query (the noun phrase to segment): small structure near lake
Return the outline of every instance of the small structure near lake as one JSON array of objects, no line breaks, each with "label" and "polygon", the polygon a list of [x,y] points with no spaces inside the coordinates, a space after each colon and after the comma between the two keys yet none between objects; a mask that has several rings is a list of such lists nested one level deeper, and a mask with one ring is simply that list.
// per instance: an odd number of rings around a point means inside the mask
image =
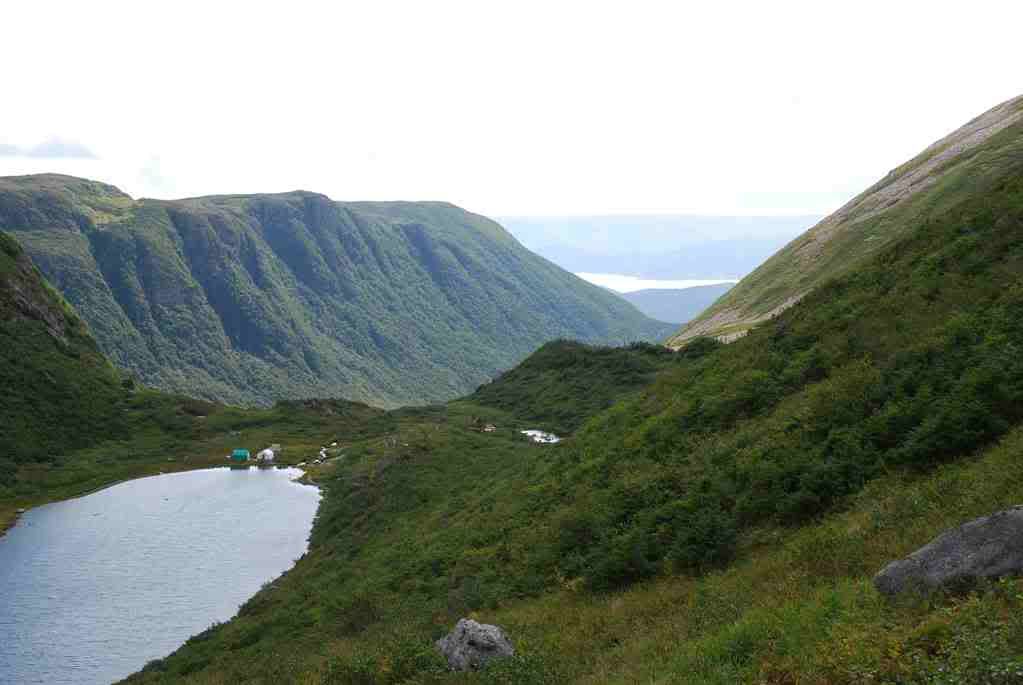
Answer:
[{"label": "small structure near lake", "polygon": [[239,448],[233,450],[230,457],[231,461],[238,463],[245,462],[249,461],[250,457],[250,452],[246,449]]},{"label": "small structure near lake", "polygon": [[281,445],[277,443],[275,443],[257,453],[256,460],[259,465],[272,465],[277,457],[281,456],[283,452]]}]

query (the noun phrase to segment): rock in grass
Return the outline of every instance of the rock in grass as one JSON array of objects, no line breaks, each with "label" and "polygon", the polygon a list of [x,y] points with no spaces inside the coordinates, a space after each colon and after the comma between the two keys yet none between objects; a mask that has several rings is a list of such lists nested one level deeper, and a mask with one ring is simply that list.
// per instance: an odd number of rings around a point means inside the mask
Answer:
[{"label": "rock in grass", "polygon": [[514,648],[500,627],[492,625],[482,624],[470,619],[460,619],[451,633],[436,642],[437,649],[446,659],[450,668],[455,671],[477,670],[482,667],[489,661],[496,658],[514,655]]},{"label": "rock in grass", "polygon": [[979,518],[947,531],[906,558],[890,563],[875,576],[874,584],[880,593],[891,596],[912,588],[923,592],[955,586],[981,578],[991,578],[1023,574],[1023,506],[1018,506],[988,516]]}]

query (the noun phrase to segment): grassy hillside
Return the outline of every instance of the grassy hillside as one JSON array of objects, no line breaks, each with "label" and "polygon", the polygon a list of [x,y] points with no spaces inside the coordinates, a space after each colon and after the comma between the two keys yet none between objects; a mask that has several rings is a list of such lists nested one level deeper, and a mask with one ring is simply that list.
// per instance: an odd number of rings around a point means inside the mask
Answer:
[{"label": "grassy hillside", "polygon": [[731,284],[721,284],[678,289],[647,289],[621,294],[623,298],[630,302],[646,315],[657,320],[679,324],[684,323],[694,318],[710,306],[733,287]]},{"label": "grassy hillside", "polygon": [[885,177],[776,253],[698,317],[686,325],[669,340],[669,345],[676,348],[695,336],[710,335],[731,339],[789,306],[830,279],[859,265],[893,244],[934,213],[936,208],[967,199],[976,189],[961,179],[974,175],[987,176],[1001,172],[993,166],[1006,155],[1004,146],[1013,144],[1015,137],[997,135],[1009,128],[1016,129],[1023,118],[1023,100],[1021,96],[997,106],[931,146],[913,159],[888,173]]},{"label": "grassy hillside", "polygon": [[[869,579],[885,562],[908,553],[947,527],[1020,501],[1023,496],[1023,360],[1023,122],[990,138],[981,166],[960,166],[944,176],[941,191],[888,246],[730,346],[700,337],[672,356],[641,347],[613,351],[554,344],[468,398],[442,407],[394,412],[390,429],[344,445],[344,459],[314,474],[327,488],[306,558],[243,607],[238,618],[195,637],[173,656],[151,664],[128,682],[479,683],[736,683],[1016,683],[1023,671],[1022,582],[980,584],[966,593],[886,602],[874,591]],[[504,626],[518,646],[519,656],[477,674],[447,674],[430,644],[465,614]],[[559,445],[530,445],[517,431],[541,423],[549,410],[549,423],[572,433]],[[493,434],[478,431],[481,420],[498,426]]]},{"label": "grassy hillside", "polygon": [[179,201],[134,200],[110,186],[71,177],[43,175],[0,179],[0,228],[14,234],[46,276],[84,317],[104,353],[148,386],[205,399],[266,406],[280,398],[343,397],[384,406],[444,400],[466,393],[498,371],[514,365],[543,342],[565,336],[607,345],[665,336],[671,328],[644,317],[631,306],[528,252],[495,223],[445,203],[337,203],[314,193],[193,198]]}]

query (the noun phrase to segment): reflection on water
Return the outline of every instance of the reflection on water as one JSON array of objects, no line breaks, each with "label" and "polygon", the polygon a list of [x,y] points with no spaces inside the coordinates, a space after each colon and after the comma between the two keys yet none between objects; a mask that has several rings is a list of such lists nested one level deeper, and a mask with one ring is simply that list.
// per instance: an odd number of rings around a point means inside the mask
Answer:
[{"label": "reflection on water", "polygon": [[301,473],[293,469],[222,468],[163,475],[126,482],[87,496],[30,510],[0,541],[0,683],[109,683],[140,669],[147,661],[169,654],[190,636],[234,615],[239,605],[303,554],[319,498],[318,490],[291,481]]}]

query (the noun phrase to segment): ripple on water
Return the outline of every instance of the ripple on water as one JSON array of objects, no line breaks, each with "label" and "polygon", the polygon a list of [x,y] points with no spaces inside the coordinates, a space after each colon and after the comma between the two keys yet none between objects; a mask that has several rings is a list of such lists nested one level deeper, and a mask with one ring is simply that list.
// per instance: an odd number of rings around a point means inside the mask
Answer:
[{"label": "ripple on water", "polygon": [[291,469],[234,470],[222,468],[161,475],[122,483],[81,498],[47,505],[26,512],[0,542],[0,683],[101,684],[118,680],[176,649],[183,641],[217,621],[225,621],[266,582],[279,575],[306,551],[308,535],[320,496],[317,489],[291,481],[301,472]]}]

